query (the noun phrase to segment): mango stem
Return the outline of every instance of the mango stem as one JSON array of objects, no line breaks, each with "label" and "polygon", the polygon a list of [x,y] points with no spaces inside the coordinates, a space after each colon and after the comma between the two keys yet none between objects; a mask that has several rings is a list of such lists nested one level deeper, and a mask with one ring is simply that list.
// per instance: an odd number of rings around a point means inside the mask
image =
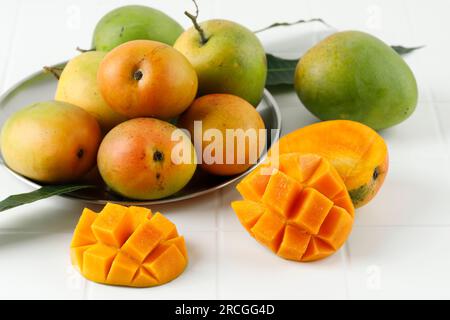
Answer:
[{"label": "mango stem", "polygon": [[44,66],[43,69],[45,72],[50,73],[58,80],[60,79],[60,76],[63,70],[62,68],[54,67]]},{"label": "mango stem", "polygon": [[204,31],[200,26],[197,21],[199,13],[199,10],[197,2],[194,0],[193,1],[193,2],[196,8],[196,14],[194,15],[186,11],[184,13],[192,22],[195,29],[199,32],[201,43],[203,45],[207,43],[208,39],[205,35]]},{"label": "mango stem", "polygon": [[78,51],[81,53],[91,52],[96,50],[95,48],[87,49],[83,49],[77,46],[76,49]]}]

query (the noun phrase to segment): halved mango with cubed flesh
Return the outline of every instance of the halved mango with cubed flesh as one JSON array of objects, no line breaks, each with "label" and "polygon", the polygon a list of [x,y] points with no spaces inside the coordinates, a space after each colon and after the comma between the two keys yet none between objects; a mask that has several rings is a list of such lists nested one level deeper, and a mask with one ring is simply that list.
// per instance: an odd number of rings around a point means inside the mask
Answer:
[{"label": "halved mango with cubed flesh", "polygon": [[163,284],[172,280],[181,274],[187,265],[188,259],[186,245],[183,237],[179,236],[175,225],[160,213],[153,214],[149,209],[138,207],[126,207],[115,204],[108,203],[99,214],[88,209],[84,209],[74,233],[71,245],[71,254],[72,264],[79,269],[82,274],[90,280],[101,283],[116,285],[139,287],[148,287]]},{"label": "halved mango with cubed flesh", "polygon": [[389,164],[387,146],[382,137],[375,131],[369,127],[358,122],[347,120],[332,120],[315,123],[304,127],[283,136],[278,142],[273,145],[269,151],[269,155],[293,153],[312,153],[325,157],[335,168],[343,180],[355,206],[360,207],[371,201],[381,187],[387,174]]},{"label": "halved mango with cubed flesh", "polygon": [[241,223],[254,238],[283,258],[298,261],[311,261],[324,258],[332,254],[342,246],[350,234],[353,223],[354,209],[351,199],[343,181],[332,165],[325,159],[317,155],[309,154],[291,153],[282,155],[276,158],[277,164],[270,159],[261,165],[239,183],[236,187],[245,200],[232,202],[232,206]]}]

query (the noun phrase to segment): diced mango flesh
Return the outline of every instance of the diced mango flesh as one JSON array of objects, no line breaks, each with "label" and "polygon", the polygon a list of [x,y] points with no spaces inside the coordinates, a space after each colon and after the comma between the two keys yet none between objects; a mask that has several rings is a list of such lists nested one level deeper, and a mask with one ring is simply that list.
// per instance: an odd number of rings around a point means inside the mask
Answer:
[{"label": "diced mango flesh", "polygon": [[147,220],[152,218],[152,213],[150,209],[143,207],[131,206],[128,208],[132,229],[133,231],[143,222]]},{"label": "diced mango flesh", "polygon": [[[263,195],[270,178],[270,174],[258,174],[253,172],[248,175],[245,183],[240,183],[237,187],[238,191],[242,194],[246,194],[246,199],[255,201],[259,201]],[[265,168],[270,172],[269,168]]]},{"label": "diced mango flesh", "polygon": [[264,205],[257,202],[251,201],[234,201],[231,205],[235,212],[242,225],[246,228],[246,230],[250,232],[252,228],[265,211],[266,210]]},{"label": "diced mango flesh", "polygon": [[[186,260],[185,258],[176,245],[165,243],[167,244],[163,244],[153,251],[147,258],[143,264],[143,267],[161,283],[165,283],[173,279],[183,272],[186,265]],[[167,268],[168,265],[171,268]]]},{"label": "diced mango flesh", "polygon": [[179,236],[175,225],[160,213],[153,215],[149,209],[137,207],[126,207],[115,204],[107,204],[102,211],[98,214],[88,209],[84,210],[76,227],[71,245],[71,256],[72,264],[87,278],[96,282],[115,285],[139,287],[148,287],[163,284],[174,279],[181,274],[187,265],[188,257],[184,238]]},{"label": "diced mango flesh", "polygon": [[295,199],[299,197],[301,192],[302,187],[300,183],[280,171],[279,171],[272,174],[265,190],[262,198],[262,202],[273,210],[277,212],[282,215],[288,215],[289,212],[294,203]]},{"label": "diced mango flesh", "polygon": [[291,225],[287,225],[284,231],[284,236],[277,254],[286,259],[295,260],[300,261],[307,248],[311,238],[311,235]]},{"label": "diced mango flesh", "polygon": [[278,250],[281,240],[285,226],[282,218],[275,214],[270,212],[265,212],[259,219],[256,223],[251,230],[251,232],[257,240],[268,247],[275,252]]},{"label": "diced mango flesh", "polygon": [[319,232],[318,237],[336,250],[343,245],[347,238],[346,234],[349,234],[352,228],[353,220],[351,216],[342,208],[335,206],[330,210],[328,215],[322,225]]},{"label": "diced mango flesh", "polygon": [[169,239],[174,238],[178,236],[178,234],[176,226],[169,220],[160,213],[158,211],[151,219],[151,221],[154,225],[156,229],[157,229],[161,232],[163,239]]},{"label": "diced mango flesh", "polygon": [[84,252],[83,257],[83,264],[80,269],[85,277],[94,281],[99,282],[106,282],[107,276],[110,269],[113,261],[117,254],[117,249],[106,245],[101,243],[99,243],[92,246]]},{"label": "diced mango flesh", "polygon": [[116,204],[108,203],[91,226],[93,233],[98,240],[110,246],[121,247],[122,245],[132,232],[132,227],[131,220],[128,213],[128,208]]},{"label": "diced mango flesh", "polygon": [[328,198],[332,198],[345,188],[345,184],[343,182],[341,178],[328,161],[323,160],[317,169],[311,177],[307,182],[308,185],[323,194]]},{"label": "diced mango flesh", "polygon": [[155,248],[156,248],[163,238],[161,231],[157,229],[152,221],[148,221],[150,220],[144,222],[138,227],[121,248],[122,253],[123,252],[140,263],[143,262],[150,252]]},{"label": "diced mango flesh", "polygon": [[323,222],[324,221],[333,205],[333,202],[316,190],[311,188],[306,188],[302,194],[299,198],[298,204],[297,208],[293,212],[291,219],[292,223],[296,224],[300,228],[312,234],[317,234]]},{"label": "diced mango flesh", "polygon": [[96,213],[89,209],[85,208],[82,213],[80,217],[79,221],[75,229],[71,244],[71,247],[77,247],[94,244],[98,241],[92,231],[91,227],[93,223],[97,217],[97,213]]},{"label": "diced mango flesh", "polygon": [[[342,246],[350,234],[353,223],[354,208],[344,183],[332,165],[325,159],[313,154],[290,153],[281,155],[277,158],[279,170],[273,170],[269,177],[262,178],[261,166],[240,182],[237,187],[244,200],[232,202],[232,206],[241,223],[254,238],[283,258],[298,261],[311,261],[324,258],[332,254]],[[258,181],[258,187],[253,186]],[[260,188],[265,185],[265,189]]]}]

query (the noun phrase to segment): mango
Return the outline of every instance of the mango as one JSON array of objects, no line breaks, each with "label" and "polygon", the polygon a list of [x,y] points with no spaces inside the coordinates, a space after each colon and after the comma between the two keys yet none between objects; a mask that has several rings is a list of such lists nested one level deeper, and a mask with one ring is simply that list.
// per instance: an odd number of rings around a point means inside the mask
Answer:
[{"label": "mango", "polygon": [[[236,96],[228,94],[211,94],[197,98],[184,114],[178,120],[179,126],[188,130],[194,142],[196,138],[196,123],[201,124],[200,141],[201,145],[199,158],[203,159],[200,167],[211,174],[220,175],[235,175],[245,171],[257,162],[264,149],[266,136],[264,121],[254,107],[245,100]],[[217,137],[209,137],[208,132],[217,133]],[[232,136],[226,134],[231,131]]]},{"label": "mango", "polygon": [[92,43],[93,48],[99,51],[109,51],[118,46],[126,42],[134,40],[152,40],[162,42],[172,46],[183,30],[182,26],[173,19],[164,13],[156,9],[140,5],[129,5],[114,9],[101,18],[95,28]]},{"label": "mango", "polygon": [[87,111],[97,119],[104,133],[108,131],[118,124],[126,120],[126,117],[114,111],[110,107],[102,97],[97,81],[97,73],[101,62],[107,53],[94,51],[80,54],[68,62],[63,71],[59,80],[55,96],[55,100],[71,103],[80,107]]},{"label": "mango", "polygon": [[139,207],[129,207],[108,203],[99,214],[85,208],[74,231],[70,250],[72,263],[77,270],[89,280],[105,284],[136,287],[149,287],[164,284],[178,277],[185,270],[188,260],[187,251],[184,238],[178,234],[176,226],[169,220],[158,212],[153,215],[150,209]]},{"label": "mango", "polygon": [[97,79],[102,96],[114,110],[130,118],[143,117],[152,117],[167,120],[178,116],[189,107],[197,93],[198,82],[195,70],[186,58],[175,49],[163,43],[149,40],[135,40],[123,44],[109,52],[100,64]]},{"label": "mango", "polygon": [[6,164],[14,171],[28,178],[45,183],[61,183],[73,181],[82,177],[95,166],[97,151],[100,144],[102,134],[98,123],[95,118],[86,111],[74,105],[64,102],[48,101],[35,103],[16,112],[4,124],[1,134],[1,151]]},{"label": "mango", "polygon": [[110,131],[103,140],[99,149],[97,162],[100,173],[103,179],[110,188],[117,193],[127,198],[143,200],[158,199],[172,195],[182,189],[191,179],[196,169],[197,161],[195,150],[189,138],[185,133],[169,123],[151,118],[137,118],[121,123]]},{"label": "mango", "polygon": [[282,258],[297,261],[312,261],[324,258],[336,252],[346,241],[352,229],[354,217],[354,208],[344,183],[335,169],[326,159],[314,154],[289,153],[282,155],[275,159],[269,159],[246,177],[238,184],[237,189],[245,200],[232,202],[232,207],[241,223],[251,236]]},{"label": "mango", "polygon": [[379,134],[367,126],[357,122],[346,120],[334,120],[316,123],[296,130],[282,137],[269,151],[270,155],[282,154],[296,152],[317,154],[330,161],[342,178],[356,208],[363,206],[373,199],[381,187],[387,174],[389,165],[387,145]]},{"label": "mango", "polygon": [[366,33],[355,31],[346,31],[333,34],[313,47],[300,59],[295,72],[295,88],[300,99],[306,108],[321,120],[346,119],[360,122],[376,130],[385,129],[400,123],[406,119],[414,112],[418,98],[418,90],[414,75],[409,67],[402,58],[391,48],[379,39]]},{"label": "mango", "polygon": [[197,73],[199,81],[199,96],[214,93],[225,93],[238,96],[246,100],[254,106],[258,106],[263,94],[267,73],[267,62],[264,48],[253,32],[241,25],[230,21],[217,19],[207,21],[200,24],[207,38],[202,42],[199,32],[193,27],[184,32],[175,42],[174,47],[186,56],[193,66]]}]

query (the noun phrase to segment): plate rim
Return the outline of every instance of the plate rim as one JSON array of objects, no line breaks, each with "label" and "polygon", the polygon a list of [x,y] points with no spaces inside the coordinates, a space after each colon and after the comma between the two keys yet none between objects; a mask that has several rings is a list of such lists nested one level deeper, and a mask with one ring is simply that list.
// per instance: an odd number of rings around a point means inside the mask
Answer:
[{"label": "plate rim", "polygon": [[[174,203],[202,196],[219,190],[235,182],[244,177],[254,170],[258,165],[266,159],[267,155],[267,151],[259,158],[258,162],[244,172],[214,187],[173,198],[164,198],[152,200],[135,200],[131,199],[127,200],[117,200],[91,199],[70,193],[57,196],[67,199],[76,200],[91,204],[103,205],[109,202],[125,205],[130,205],[143,206],[163,204]],[[262,99],[266,100],[268,105],[274,112],[276,119],[277,131],[271,142],[271,145],[279,140],[282,128],[282,118],[280,109],[278,104],[267,88],[264,88]],[[0,102],[3,101],[20,86],[29,81],[39,76],[45,75],[45,71],[36,71],[16,83],[0,95]],[[39,189],[43,186],[27,178],[14,171],[7,166],[0,153],[0,165],[4,167],[11,174],[21,181],[35,189]],[[62,66],[66,65],[69,62],[67,61],[53,65],[53,67]]]}]

